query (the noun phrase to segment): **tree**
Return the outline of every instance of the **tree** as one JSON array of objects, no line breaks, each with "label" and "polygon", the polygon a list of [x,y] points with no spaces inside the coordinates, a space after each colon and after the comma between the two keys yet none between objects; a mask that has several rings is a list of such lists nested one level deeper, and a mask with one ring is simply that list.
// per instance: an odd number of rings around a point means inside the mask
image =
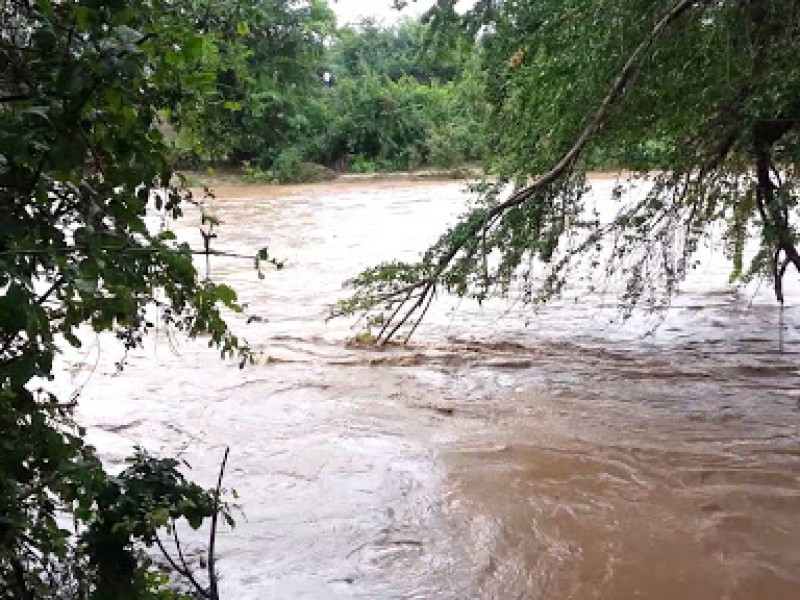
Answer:
[{"label": "tree", "polygon": [[[636,306],[664,307],[694,264],[697,245],[720,223],[726,232],[727,251],[733,262],[732,281],[764,276],[773,280],[777,301],[783,302],[782,280],[792,265],[800,270],[797,242],[798,162],[800,158],[800,78],[794,63],[800,49],[800,6],[797,0],[710,0],[648,1],[634,0],[503,2],[481,0],[463,17],[456,14],[452,0],[440,0],[427,17],[437,30],[477,36],[485,49],[486,93],[492,105],[490,167],[500,177],[496,185],[484,184],[480,201],[415,263],[387,263],[366,271],[350,282],[357,292],[339,307],[344,312],[368,310],[381,325],[380,341],[388,340],[406,327],[413,333],[438,289],[481,300],[519,285],[525,302],[539,303],[560,294],[580,259],[606,265],[602,274],[626,280],[620,303],[626,315]],[[630,168],[651,183],[643,199],[620,204],[617,216],[605,223],[585,211],[586,171],[599,163]],[[748,265],[744,264],[745,239],[755,232],[761,247]],[[503,188],[510,182],[516,189],[505,198]]]},{"label": "tree", "polygon": [[252,0],[232,3],[191,0],[184,19],[195,24],[206,71],[214,74],[214,89],[193,106],[193,115],[184,121],[179,138],[179,144],[186,160],[197,159],[204,161],[238,163],[249,161],[268,167],[288,146],[305,143],[324,122],[320,104],[326,40],[334,33],[335,19],[325,0],[311,0],[302,4],[285,0]]},{"label": "tree", "polygon": [[478,158],[482,150],[479,114],[485,104],[473,94],[479,74],[471,53],[461,43],[442,50],[426,44],[426,27],[415,21],[404,21],[392,27],[381,27],[368,20],[355,27],[346,27],[338,31],[328,53],[332,83],[324,98],[327,116],[315,158],[327,164],[340,164],[351,158],[353,170],[409,170],[425,165],[451,166]]},{"label": "tree", "polygon": [[381,26],[373,20],[365,19],[355,26],[347,26],[339,29],[330,52],[331,70],[334,78],[343,77],[355,78],[371,74],[378,74],[395,81],[406,75],[424,83],[434,80],[446,82],[456,79],[463,69],[466,59],[466,49],[463,44],[446,53],[426,43],[431,38],[427,35],[428,27],[419,21],[406,20],[389,27]]},{"label": "tree", "polygon": [[204,41],[186,15],[192,3],[179,0],[8,0],[0,6],[0,365],[0,598],[92,598],[103,599],[172,597],[140,548],[156,542],[158,528],[184,517],[195,527],[219,510],[219,496],[187,481],[177,470],[178,461],[154,459],[140,452],[118,478],[107,474],[70,414],[74,402],[40,390],[41,383],[53,377],[53,359],[62,345],[81,346],[81,331],[114,332],[125,347],[135,347],[156,324],[149,307],[158,306],[162,324],[195,336],[203,335],[225,355],[247,360],[249,350],[226,328],[221,309],[239,310],[233,290],[197,276],[190,247],[177,243],[171,233],[150,231],[144,219],[151,207],[176,217],[191,196],[171,173],[170,149],[162,134],[167,118],[178,125],[200,96],[214,91],[216,75],[204,67]]}]

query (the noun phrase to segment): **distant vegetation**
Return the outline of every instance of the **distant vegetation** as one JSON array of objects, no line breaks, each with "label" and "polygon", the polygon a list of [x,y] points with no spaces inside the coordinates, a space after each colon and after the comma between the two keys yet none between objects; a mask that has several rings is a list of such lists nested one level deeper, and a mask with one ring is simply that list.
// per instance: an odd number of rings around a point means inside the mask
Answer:
[{"label": "distant vegetation", "polygon": [[285,7],[275,15],[255,11],[244,25],[209,33],[203,40],[204,56],[217,72],[215,98],[197,106],[195,118],[186,120],[175,138],[180,161],[185,167],[241,167],[249,180],[287,182],[325,178],[326,172],[313,164],[338,171],[365,172],[411,170],[423,167],[450,168],[483,159],[484,150],[482,125],[487,107],[481,96],[482,76],[473,44],[430,45],[427,26],[417,21],[405,21],[387,28],[370,21],[337,29],[332,14],[323,2],[312,2],[306,10],[291,10]]}]

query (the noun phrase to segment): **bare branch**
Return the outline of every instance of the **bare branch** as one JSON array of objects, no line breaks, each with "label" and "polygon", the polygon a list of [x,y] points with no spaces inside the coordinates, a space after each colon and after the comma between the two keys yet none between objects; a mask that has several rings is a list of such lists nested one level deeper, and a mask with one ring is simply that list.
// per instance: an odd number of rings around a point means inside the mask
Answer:
[{"label": "bare branch", "polygon": [[189,580],[199,593],[205,597],[208,597],[208,590],[201,586],[194,576],[183,553],[175,522],[173,521],[172,531],[177,553],[183,567],[183,573]]},{"label": "bare branch", "polygon": [[[60,254],[67,254],[90,251],[89,248],[78,246],[65,246],[58,248],[46,248],[11,250],[0,251],[0,256],[34,256]],[[180,252],[184,250],[165,247],[121,246],[103,246],[91,248],[91,252],[113,252],[122,254],[129,253],[140,253],[144,254],[166,252]],[[222,257],[253,260],[256,256],[212,249],[206,250],[189,249],[189,253],[193,255],[208,255]]]},{"label": "bare branch", "polygon": [[222,482],[230,448],[226,447],[222,462],[220,468],[217,483],[214,494],[214,504],[211,525],[208,553],[208,573],[210,585],[208,597],[212,600],[219,600],[218,587],[218,578],[215,569],[215,550],[218,520],[220,509],[220,499]]},{"label": "bare branch", "polygon": [[202,586],[199,581],[195,578],[182,553],[173,520],[173,534],[182,565],[178,564],[173,557],[167,550],[157,535],[155,537],[155,542],[162,554],[168,562],[171,568],[177,573],[188,580],[198,594],[205,598],[211,599],[209,590]]},{"label": "bare branch", "polygon": [[435,285],[429,294],[427,302],[421,313],[408,333],[405,339],[405,343],[407,344],[414,333],[423,320],[429,309],[435,296]]},{"label": "bare branch", "polygon": [[386,320],[377,336],[378,340],[382,339],[385,333],[394,321],[404,305],[411,299],[413,293],[415,288],[411,288],[403,301],[398,302],[396,307],[393,311],[389,318]]},{"label": "bare branch", "polygon": [[383,345],[392,339],[392,338],[397,332],[412,316],[423,304],[430,293],[431,296],[435,287],[435,280],[429,280],[424,286],[422,293],[417,298],[416,302],[414,302],[407,312],[395,323],[384,337],[377,340],[380,345]]},{"label": "bare branch", "polygon": [[4,96],[0,97],[0,103],[8,103],[25,100],[30,99],[32,96],[29,94],[17,94],[13,95]]}]

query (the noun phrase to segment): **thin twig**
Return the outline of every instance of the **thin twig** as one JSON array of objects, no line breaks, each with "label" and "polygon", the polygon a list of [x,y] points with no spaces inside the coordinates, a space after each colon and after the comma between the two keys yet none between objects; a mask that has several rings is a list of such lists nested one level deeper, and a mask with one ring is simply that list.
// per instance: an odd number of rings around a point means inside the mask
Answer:
[{"label": "thin twig", "polygon": [[214,506],[211,523],[211,528],[208,552],[208,557],[209,591],[209,598],[212,600],[219,600],[218,589],[218,579],[215,570],[215,548],[217,532],[217,526],[220,509],[220,498],[222,482],[230,448],[226,447],[223,459],[220,468],[214,495]]},{"label": "thin twig", "polygon": [[435,280],[430,280],[424,287],[422,293],[418,296],[416,301],[403,316],[379,342],[380,345],[385,345],[409,319],[424,302],[426,298],[432,291],[435,287]]},{"label": "thin twig", "polygon": [[[174,571],[189,580],[189,581],[198,593],[205,598],[210,598],[209,591],[202,586],[196,579],[185,561],[183,561],[183,567],[179,566],[170,553],[166,549],[157,534],[155,540],[157,546]],[[177,533],[175,538],[177,544]]]},{"label": "thin twig", "polygon": [[[9,250],[0,251],[0,257],[5,256],[25,256],[69,254],[79,252],[98,252],[141,253],[145,254],[150,253],[170,252],[181,253],[185,251],[181,248],[132,246],[102,246],[90,248],[79,246],[72,246],[68,247],[47,248],[39,249]],[[253,260],[254,256],[232,252],[211,249],[207,250],[188,249],[188,253],[194,255],[206,255]]]},{"label": "thin twig", "polygon": [[[393,299],[413,291],[422,287],[429,281],[429,277],[420,281],[416,281],[399,289],[376,296],[369,299],[370,305],[377,305]],[[349,314],[349,311],[341,310],[332,310],[326,320],[327,321]]]},{"label": "thin twig", "polygon": [[397,316],[404,305],[410,300],[414,290],[413,288],[408,291],[406,297],[402,301],[398,302],[397,306],[392,313],[388,319],[386,320],[378,334],[377,339],[380,340],[383,336],[386,331],[391,325]]},{"label": "thin twig", "polygon": [[436,288],[435,290],[435,284],[429,295],[428,300],[419,317],[414,324],[408,333],[405,339],[404,344],[408,343],[418,327],[421,323],[428,311],[430,307],[435,296]]},{"label": "thin twig", "polygon": [[178,555],[180,561],[184,568],[187,577],[193,585],[197,588],[198,592],[208,598],[208,591],[200,585],[194,577],[182,550],[181,544],[178,536],[176,524],[173,519],[172,533],[173,531],[173,537]]}]

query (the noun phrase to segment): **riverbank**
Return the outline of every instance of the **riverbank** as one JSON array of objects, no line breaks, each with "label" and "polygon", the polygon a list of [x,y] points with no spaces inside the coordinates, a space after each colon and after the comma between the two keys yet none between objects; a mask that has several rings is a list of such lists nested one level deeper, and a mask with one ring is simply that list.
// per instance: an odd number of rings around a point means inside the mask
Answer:
[{"label": "riverbank", "polygon": [[[444,170],[431,169],[410,171],[363,173],[338,173],[334,179],[316,182],[283,184],[254,181],[248,178],[239,169],[217,170],[212,172],[196,171],[180,171],[186,182],[196,195],[202,195],[206,187],[218,198],[253,196],[265,198],[281,195],[292,195],[305,193],[317,189],[342,189],[346,186],[369,186],[390,189],[398,186],[407,187],[416,184],[428,184],[434,182],[459,181],[475,181],[485,177],[485,173],[473,165]],[[632,173],[627,171],[598,171],[588,173],[589,180],[626,180],[631,178]]]},{"label": "riverbank", "polygon": [[441,181],[465,179],[477,179],[483,176],[483,171],[475,165],[466,165],[447,169],[420,169],[412,171],[404,171],[357,173],[341,173],[330,170],[330,178],[324,180],[282,184],[270,182],[267,178],[253,177],[241,169],[232,168],[222,169],[213,169],[205,171],[185,170],[179,171],[190,187],[215,186],[223,187],[230,186],[240,187],[247,186],[278,186],[282,187],[295,185],[322,184],[328,184],[334,182],[341,182],[386,180],[393,181],[437,180]]}]

